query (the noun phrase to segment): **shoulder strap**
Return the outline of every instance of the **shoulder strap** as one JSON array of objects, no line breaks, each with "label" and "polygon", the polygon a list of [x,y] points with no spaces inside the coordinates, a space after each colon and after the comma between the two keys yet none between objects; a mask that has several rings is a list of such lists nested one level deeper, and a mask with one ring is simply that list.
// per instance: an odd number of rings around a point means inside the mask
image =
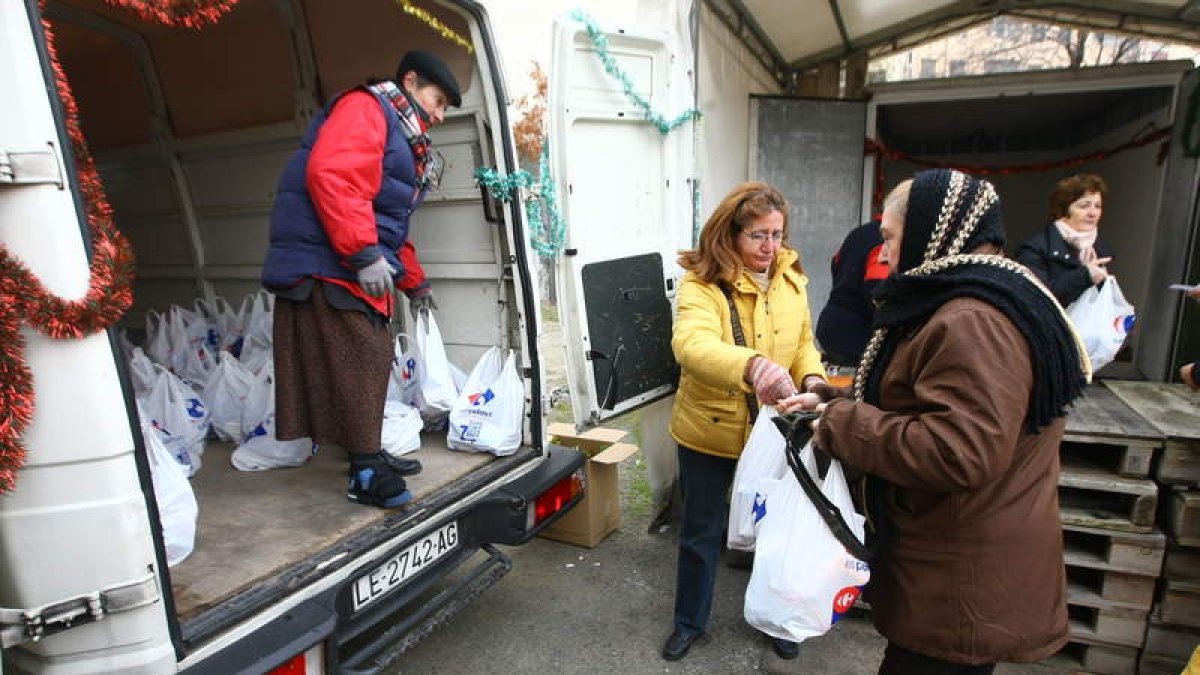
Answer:
[{"label": "shoulder strap", "polygon": [[800,456],[803,446],[812,436],[810,422],[819,416],[814,413],[795,413],[788,416],[780,416],[773,420],[780,429],[786,440],[785,452],[790,469],[804,491],[831,532],[850,554],[863,561],[870,562],[877,555],[879,548],[878,542],[871,545],[859,541],[845,520],[839,508],[825,495],[804,466]]},{"label": "shoulder strap", "polygon": [[[739,346],[747,346],[739,315],[732,295],[732,291],[728,283],[721,281],[719,286],[725,296],[729,306],[734,343]],[[757,399],[754,393],[746,392],[745,397],[749,410],[749,419],[752,426],[756,421],[759,410]]]}]

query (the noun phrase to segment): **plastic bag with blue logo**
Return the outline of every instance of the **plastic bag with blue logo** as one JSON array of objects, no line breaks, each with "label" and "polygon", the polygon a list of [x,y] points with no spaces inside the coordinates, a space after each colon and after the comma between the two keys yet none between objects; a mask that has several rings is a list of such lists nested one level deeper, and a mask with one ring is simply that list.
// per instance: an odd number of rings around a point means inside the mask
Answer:
[{"label": "plastic bag with blue logo", "polygon": [[415,322],[411,347],[416,363],[416,373],[417,389],[414,403],[425,421],[427,429],[438,428],[452,408],[458,395],[440,331],[432,312],[425,311],[419,313]]},{"label": "plastic bag with blue logo", "polygon": [[[852,555],[833,533],[794,475],[789,471],[781,479],[764,481],[766,489],[765,512],[758,525],[755,560],[744,603],[744,616],[748,623],[771,636],[798,642],[827,632],[854,604],[871,575],[868,563]],[[865,519],[855,511],[850,492],[839,462],[834,459],[821,479],[810,442],[799,454],[799,470],[808,472],[820,487],[820,491],[841,513],[849,529],[860,543],[863,539]]]},{"label": "plastic bag with blue logo", "polygon": [[1091,361],[1093,371],[1098,370],[1112,361],[1120,350],[1135,322],[1135,309],[1124,297],[1115,277],[1109,276],[1099,287],[1091,286],[1077,299],[1065,309],[1080,337]]},{"label": "plastic bag with blue logo", "polygon": [[[173,566],[184,560],[194,550],[198,505],[185,468],[178,463],[164,446],[157,431],[147,423],[143,423],[141,428],[152,478],[154,493],[157,504],[168,565]],[[138,403],[139,415],[145,421],[149,416]]]},{"label": "plastic bag with blue logo", "polygon": [[780,479],[788,469],[785,451],[786,441],[772,420],[777,413],[773,406],[762,406],[737,465],[731,490],[727,538],[727,547],[734,550],[755,551],[755,524],[763,513],[762,505],[766,495],[764,481]]},{"label": "plastic bag with blue logo", "polygon": [[203,396],[209,408],[212,433],[221,441],[235,442],[243,439],[243,413],[246,407],[247,398],[256,379],[254,374],[249,371],[229,352],[221,352],[218,364],[205,383],[203,391]]},{"label": "plastic bag with blue logo", "polygon": [[156,364],[155,380],[145,395],[137,397],[140,412],[145,414],[141,421],[155,429],[165,448],[187,471],[190,478],[200,469],[205,439],[209,428],[210,416],[206,405],[200,395],[178,377]]},{"label": "plastic bag with blue logo", "polygon": [[448,446],[453,449],[474,452],[485,452],[500,456],[512,455],[521,444],[524,413],[524,385],[516,371],[514,353],[510,350],[506,359],[501,348],[492,347],[480,359],[471,372],[449,415]]},{"label": "plastic bag with blue logo", "polygon": [[316,454],[317,446],[309,437],[291,440],[279,440],[275,434],[275,402],[272,364],[268,363],[255,378],[246,399],[246,403],[242,418],[244,438],[231,454],[231,464],[237,469],[243,471],[255,471],[302,466]]}]

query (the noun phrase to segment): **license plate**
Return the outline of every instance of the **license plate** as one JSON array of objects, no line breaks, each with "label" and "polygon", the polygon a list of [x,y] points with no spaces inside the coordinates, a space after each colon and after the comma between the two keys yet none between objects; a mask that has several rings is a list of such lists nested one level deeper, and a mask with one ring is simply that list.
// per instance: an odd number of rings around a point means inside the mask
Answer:
[{"label": "license plate", "polygon": [[354,582],[352,597],[353,611],[356,612],[427,569],[436,561],[455,549],[458,543],[457,522],[451,522],[421,538]]}]

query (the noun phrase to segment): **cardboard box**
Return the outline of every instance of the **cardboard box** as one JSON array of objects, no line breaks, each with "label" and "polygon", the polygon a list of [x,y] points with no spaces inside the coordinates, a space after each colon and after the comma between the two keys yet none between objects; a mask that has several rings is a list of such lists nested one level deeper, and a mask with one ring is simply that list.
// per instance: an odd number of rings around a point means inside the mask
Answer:
[{"label": "cardboard box", "polygon": [[637,445],[617,442],[626,435],[625,431],[602,428],[593,428],[578,434],[573,425],[564,423],[551,423],[547,430],[552,443],[577,448],[588,457],[585,466],[586,495],[574,508],[540,533],[542,537],[590,548],[595,547],[609,534],[619,527],[621,522],[619,486],[617,464],[637,452]]}]

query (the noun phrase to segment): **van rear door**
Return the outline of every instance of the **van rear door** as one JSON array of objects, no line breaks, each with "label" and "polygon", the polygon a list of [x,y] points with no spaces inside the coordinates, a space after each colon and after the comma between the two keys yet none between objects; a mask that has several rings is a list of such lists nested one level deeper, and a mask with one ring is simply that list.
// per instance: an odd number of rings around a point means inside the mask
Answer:
[{"label": "van rear door", "polygon": [[551,166],[566,227],[566,244],[558,266],[557,289],[567,353],[567,367],[576,425],[593,424],[673,393],[678,379],[670,344],[672,315],[671,302],[679,276],[674,260],[677,250],[689,247],[693,221],[692,122],[662,132],[636,103],[639,98],[669,121],[691,102],[691,60],[671,45],[672,36],[649,29],[626,27],[608,32],[607,43],[596,44],[582,20],[565,20],[556,26],[549,96]]}]

